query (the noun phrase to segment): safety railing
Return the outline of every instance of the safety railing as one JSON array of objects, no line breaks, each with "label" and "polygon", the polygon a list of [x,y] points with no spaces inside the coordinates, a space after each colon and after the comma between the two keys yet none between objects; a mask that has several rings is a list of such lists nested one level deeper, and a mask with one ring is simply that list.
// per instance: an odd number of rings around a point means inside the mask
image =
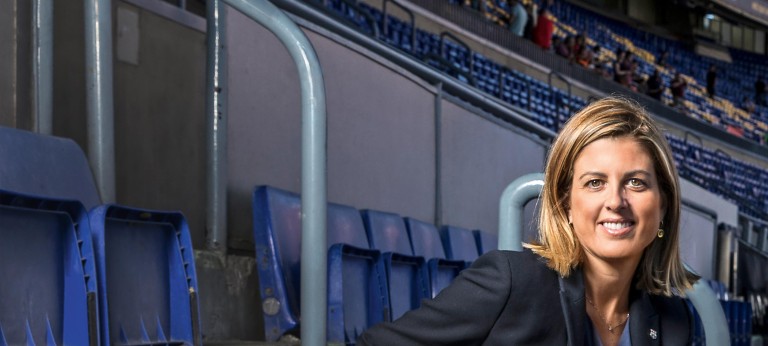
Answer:
[{"label": "safety railing", "polygon": [[[512,182],[503,192],[500,203],[499,228],[499,236],[498,249],[503,250],[522,251],[522,244],[523,224],[522,220],[523,208],[528,202],[538,196],[544,183],[542,174],[529,174],[521,177]],[[686,297],[692,302],[700,317],[704,330],[707,343],[713,345],[730,345],[730,336],[726,319],[720,303],[712,290],[703,280],[699,280],[692,289],[686,292]]]},{"label": "safety railing", "polygon": [[[560,131],[559,130],[561,126],[561,121],[565,121],[562,119],[568,119],[570,116],[572,97],[572,86],[571,82],[560,74],[553,70],[552,69],[548,75],[548,84],[551,98],[554,98],[554,102],[556,107],[556,111],[555,116],[556,116],[555,123],[556,131]],[[567,103],[564,102],[561,97],[558,97],[552,84],[552,78],[553,76],[565,83],[567,87],[568,93],[567,95],[568,97]],[[562,111],[564,113],[562,117],[560,116]]]},{"label": "safety railing", "polygon": [[388,5],[391,4],[396,6],[408,16],[411,29],[411,44],[410,46],[412,55],[416,53],[416,34],[415,17],[412,11],[406,7],[399,3],[392,0],[384,0],[382,7],[383,16],[382,21],[384,40],[387,40],[388,36],[388,26],[389,18]]},{"label": "safety railing", "polygon": [[[298,69],[301,88],[302,118],[302,224],[301,273],[301,339],[303,345],[324,345],[326,338],[327,277],[326,238],[326,129],[325,94],[322,74],[317,56],[309,40],[297,25],[285,14],[270,2],[261,0],[222,0],[222,1],[260,24],[270,31],[284,44]],[[210,35],[216,35],[215,30],[209,33],[208,45],[216,44]],[[212,79],[209,68],[209,86],[217,84]]]}]

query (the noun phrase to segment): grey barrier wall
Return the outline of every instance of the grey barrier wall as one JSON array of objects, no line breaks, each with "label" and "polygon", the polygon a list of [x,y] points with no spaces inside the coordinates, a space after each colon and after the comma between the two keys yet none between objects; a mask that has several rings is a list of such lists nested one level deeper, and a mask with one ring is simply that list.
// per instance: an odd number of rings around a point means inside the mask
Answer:
[{"label": "grey barrier wall", "polygon": [[[436,205],[441,204],[442,223],[496,233],[499,195],[508,182],[520,175],[542,169],[546,143],[495,119],[450,96],[442,101],[440,126],[436,128],[435,86],[424,83],[414,76],[356,46],[321,29],[305,24],[311,29],[306,31],[318,54],[326,82],[328,118],[328,200],[357,207],[389,211],[435,223]],[[230,125],[229,170],[229,230],[231,246],[251,246],[251,220],[242,216],[250,213],[250,192],[254,185],[267,184],[299,192],[299,133],[291,130],[299,127],[298,81],[286,52],[267,31],[239,14],[229,11],[229,30]],[[440,135],[442,156],[436,160],[435,137]],[[440,162],[441,180],[437,185],[436,161]],[[435,200],[437,186],[442,189],[441,203]]]}]

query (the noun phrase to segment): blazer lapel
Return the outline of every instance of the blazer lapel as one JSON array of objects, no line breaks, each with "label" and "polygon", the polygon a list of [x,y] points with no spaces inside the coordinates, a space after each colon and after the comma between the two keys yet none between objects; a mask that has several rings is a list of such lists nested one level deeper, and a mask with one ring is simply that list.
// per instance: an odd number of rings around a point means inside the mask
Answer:
[{"label": "blazer lapel", "polygon": [[660,320],[658,315],[650,300],[649,296],[646,292],[634,290],[634,299],[632,300],[630,308],[630,333],[632,345],[660,345],[662,337],[660,326]]},{"label": "blazer lapel", "polygon": [[568,345],[574,346],[586,344],[585,336],[586,330],[586,315],[584,293],[583,275],[580,269],[576,269],[566,278],[558,276],[560,288],[560,297],[561,305],[566,325]]}]

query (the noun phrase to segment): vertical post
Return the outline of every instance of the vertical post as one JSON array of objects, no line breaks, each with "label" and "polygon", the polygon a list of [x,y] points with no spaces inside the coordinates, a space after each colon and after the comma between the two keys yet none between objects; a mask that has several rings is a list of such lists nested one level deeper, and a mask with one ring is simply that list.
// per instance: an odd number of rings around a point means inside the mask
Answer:
[{"label": "vertical post", "polygon": [[317,56],[308,38],[292,20],[269,1],[259,0],[224,0],[224,2],[256,21],[272,32],[285,46],[297,66],[301,87],[302,119],[302,217],[301,278],[301,337],[302,345],[325,345],[327,337],[327,288],[326,187],[326,128],[325,93],[322,74]]},{"label": "vertical post", "polygon": [[499,223],[499,234],[498,249],[503,250],[522,251],[522,238],[523,212],[525,204],[539,195],[544,183],[544,175],[540,173],[535,173],[522,176],[518,178],[505,188],[500,200]]},{"label": "vertical post", "polygon": [[442,138],[441,133],[442,113],[443,83],[438,83],[436,88],[435,103],[435,127],[434,125],[435,137],[435,205],[434,224],[438,226],[442,225],[442,172],[441,168],[442,162],[442,151],[441,144]]},{"label": "vertical post", "polygon": [[226,15],[224,7],[220,0],[209,0],[206,5],[207,21],[207,65],[206,106],[207,168],[206,245],[207,249],[226,254],[227,248],[227,140],[228,117],[226,101],[227,75],[226,34]]},{"label": "vertical post", "polygon": [[100,194],[103,203],[113,203],[115,199],[114,135],[113,84],[112,27],[111,8],[111,0],[85,0],[85,20],[86,100],[88,139],[88,155],[91,166]]},{"label": "vertical post", "polygon": [[53,0],[33,0],[32,4],[33,10],[32,31],[33,41],[32,54],[33,64],[32,69],[33,79],[32,84],[33,110],[32,114],[34,123],[33,127],[36,132],[48,135],[52,134],[52,110],[53,86]]}]

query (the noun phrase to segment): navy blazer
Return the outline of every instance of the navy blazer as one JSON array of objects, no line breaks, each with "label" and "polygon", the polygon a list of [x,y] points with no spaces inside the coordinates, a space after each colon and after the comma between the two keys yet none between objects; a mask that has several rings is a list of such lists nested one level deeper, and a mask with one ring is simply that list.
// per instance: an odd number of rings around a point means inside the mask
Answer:
[{"label": "navy blazer", "polygon": [[[420,308],[408,312],[396,321],[382,323],[365,331],[358,340],[358,345],[584,345],[591,343],[588,319],[585,306],[583,275],[579,268],[565,279],[546,266],[543,259],[529,250],[521,252],[505,251],[492,251],[478,258],[470,268],[462,271],[453,283],[432,300],[424,300]],[[685,303],[681,298],[652,295],[633,288],[630,294],[630,314],[629,325],[632,345],[687,345],[691,343],[691,316]]]}]

